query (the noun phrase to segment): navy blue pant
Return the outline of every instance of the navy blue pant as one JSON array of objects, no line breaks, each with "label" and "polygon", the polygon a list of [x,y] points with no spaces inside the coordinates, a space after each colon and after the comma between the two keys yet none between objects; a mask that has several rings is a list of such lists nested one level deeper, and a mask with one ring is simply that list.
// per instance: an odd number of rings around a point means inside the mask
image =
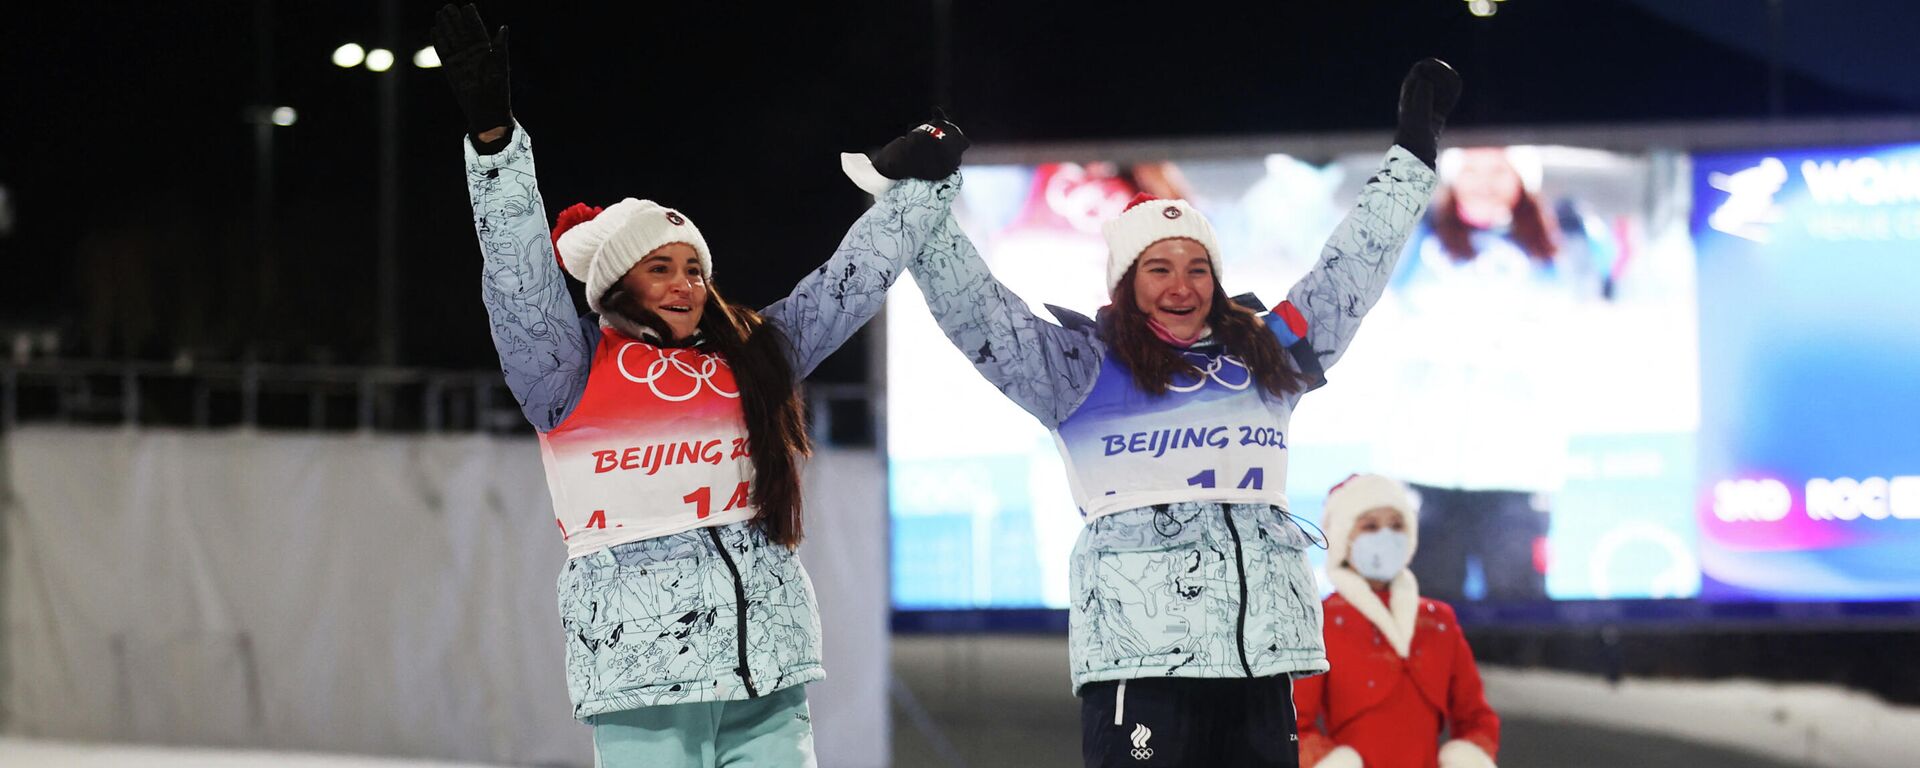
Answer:
[{"label": "navy blue pant", "polygon": [[1084,763],[1089,768],[1184,766],[1215,768],[1298,768],[1298,740],[1291,677],[1284,675],[1261,678],[1191,678],[1159,677],[1091,683],[1081,688]]}]

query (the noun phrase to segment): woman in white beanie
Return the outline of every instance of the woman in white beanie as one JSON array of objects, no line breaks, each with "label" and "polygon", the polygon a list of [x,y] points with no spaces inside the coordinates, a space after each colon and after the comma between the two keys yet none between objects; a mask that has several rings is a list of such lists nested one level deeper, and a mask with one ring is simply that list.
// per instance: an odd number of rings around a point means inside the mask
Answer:
[{"label": "woman in white beanie", "polygon": [[[468,121],[467,180],[483,257],[483,296],[507,382],[538,433],[557,525],[569,554],[558,584],[567,681],[575,716],[591,724],[598,766],[813,766],[812,734],[803,684],[822,679],[820,626],[810,581],[793,553],[802,536],[799,461],[809,446],[796,384],[881,308],[886,290],[948,212],[965,139],[928,125],[888,145],[873,163],[899,183],[856,222],[829,261],[802,280],[789,296],[758,312],[725,302],[712,280],[715,267],[706,242],[689,216],[651,201],[627,199],[602,209],[577,205],[562,213],[550,236],[528,137],[508,112],[505,28],[491,37],[473,7],[445,7],[435,25],[435,44]],[[563,271],[584,283],[591,314],[575,318]]]},{"label": "woman in white beanie", "polygon": [[1310,539],[1286,517],[1287,430],[1294,405],[1344,353],[1367,309],[1379,298],[1401,249],[1432,193],[1438,135],[1460,89],[1457,75],[1442,62],[1427,60],[1415,65],[1402,85],[1396,143],[1314,265],[1275,312],[1261,315],[1228,299],[1219,278],[1218,245],[1206,218],[1186,201],[1140,198],[1106,226],[1110,303],[1095,321],[1056,310],[1066,327],[1043,321],[994,279],[950,216],[910,266],[941,328],[980,373],[1055,433],[1085,522],[1070,563],[1070,658],[1072,683],[1082,702],[1083,754],[1087,766],[1295,766],[1291,678],[1326,671],[1316,590],[1303,553]]},{"label": "woman in white beanie", "polygon": [[[1408,567],[1418,546],[1417,503],[1404,484],[1379,474],[1354,475],[1328,493],[1321,524],[1328,538],[1328,575],[1336,590],[1324,603],[1326,649],[1331,672],[1302,680],[1296,694],[1301,763],[1312,768],[1494,768],[1501,720],[1485,700],[1480,675],[1465,637],[1449,604],[1420,596],[1418,583]],[[1443,728],[1450,732],[1450,741],[1438,743]]]}]

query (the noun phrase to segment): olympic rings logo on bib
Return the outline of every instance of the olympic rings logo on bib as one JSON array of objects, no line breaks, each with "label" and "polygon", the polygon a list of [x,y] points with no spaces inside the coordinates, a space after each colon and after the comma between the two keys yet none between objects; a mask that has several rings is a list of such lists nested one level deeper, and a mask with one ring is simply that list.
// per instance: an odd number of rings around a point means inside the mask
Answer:
[{"label": "olympic rings logo on bib", "polygon": [[1168,390],[1175,392],[1194,392],[1205,388],[1210,380],[1232,391],[1246,390],[1252,384],[1253,378],[1249,367],[1240,359],[1232,355],[1207,356],[1185,351],[1181,356],[1200,369],[1201,377],[1187,384],[1182,384],[1177,380],[1169,383]]},{"label": "olympic rings logo on bib", "polygon": [[[703,387],[724,398],[739,398],[739,391],[726,391],[714,379],[715,374],[727,366],[720,358],[713,356],[702,356],[698,367],[672,355],[665,350],[638,342],[629,342],[623,345],[616,356],[616,362],[621,375],[633,383],[646,384],[657,397],[670,402],[685,401],[697,396]],[[658,358],[647,363],[644,375],[635,375],[626,365],[626,352],[633,347],[651,347]]]}]

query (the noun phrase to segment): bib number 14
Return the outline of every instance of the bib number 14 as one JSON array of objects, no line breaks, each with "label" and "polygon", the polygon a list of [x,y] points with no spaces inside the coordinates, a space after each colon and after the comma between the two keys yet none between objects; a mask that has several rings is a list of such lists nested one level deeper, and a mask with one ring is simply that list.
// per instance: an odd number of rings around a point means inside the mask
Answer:
[{"label": "bib number 14", "polygon": [[[712,512],[712,487],[704,486],[682,497],[683,501],[694,506],[697,519],[706,519]],[[750,504],[750,483],[740,481],[720,511],[727,511]],[[604,530],[609,527],[606,512],[602,509],[595,509],[582,528]],[[563,540],[570,539],[571,533],[563,522],[556,518],[556,523],[562,532]],[[613,528],[622,528],[624,524],[614,523]]]},{"label": "bib number 14", "polygon": [[[704,486],[682,497],[683,501],[689,504],[695,505],[697,519],[704,519],[711,514],[712,488]],[[726,511],[747,505],[750,499],[748,482],[741,482],[737,486],[732,495],[721,511]]]},{"label": "bib number 14", "polygon": [[[1264,477],[1264,471],[1262,467],[1250,467],[1235,487],[1239,489],[1263,489]],[[1212,469],[1207,469],[1187,479],[1188,485],[1203,488],[1216,488],[1216,471]]]}]

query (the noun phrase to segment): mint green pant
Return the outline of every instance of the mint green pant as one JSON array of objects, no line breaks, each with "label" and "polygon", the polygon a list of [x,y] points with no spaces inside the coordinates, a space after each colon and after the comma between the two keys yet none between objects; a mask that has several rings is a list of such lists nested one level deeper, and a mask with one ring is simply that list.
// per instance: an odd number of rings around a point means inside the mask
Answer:
[{"label": "mint green pant", "polygon": [[590,718],[597,768],[816,768],[810,718],[803,686],[796,685],[751,700],[653,706],[596,715]]}]

